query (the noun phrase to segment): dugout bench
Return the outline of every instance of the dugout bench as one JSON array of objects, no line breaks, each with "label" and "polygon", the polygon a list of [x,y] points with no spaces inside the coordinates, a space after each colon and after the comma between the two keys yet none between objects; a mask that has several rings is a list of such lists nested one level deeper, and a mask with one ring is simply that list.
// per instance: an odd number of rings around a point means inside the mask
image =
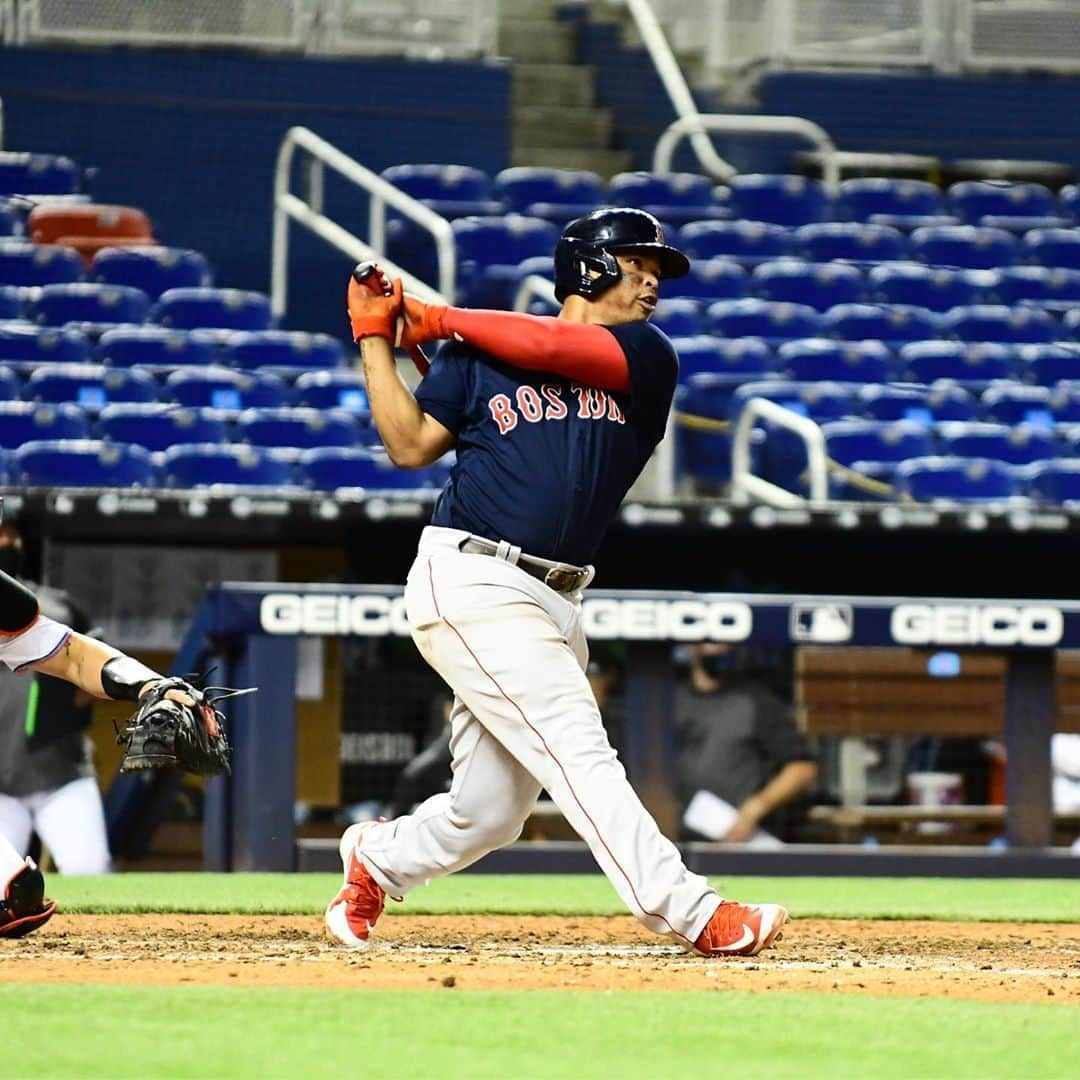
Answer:
[{"label": "dugout bench", "polygon": [[[671,792],[673,673],[672,645],[699,641],[807,645],[809,671],[818,672],[820,659],[843,666],[857,646],[891,653],[899,646],[926,668],[929,657],[945,657],[933,685],[955,688],[964,701],[930,712],[916,695],[895,703],[891,694],[904,695],[901,658],[895,661],[894,679],[848,679],[839,699],[822,710],[816,690],[804,704],[812,728],[853,739],[866,732],[866,722],[921,731],[943,720],[1003,734],[1008,752],[1005,819],[1010,863],[1018,874],[1074,872],[1074,862],[1052,859],[1058,869],[1040,869],[1039,854],[1051,841],[1049,738],[1063,714],[1064,730],[1078,730],[1075,686],[1063,693],[1064,713],[1055,712],[1055,650],[1080,648],[1080,602],[741,594],[589,589],[584,602],[583,623],[589,639],[625,642],[627,721],[623,761],[638,792],[660,822],[670,830],[675,803]],[[235,582],[211,586],[177,655],[173,671],[193,671],[210,652],[219,658],[221,683],[259,687],[259,693],[227,701],[229,735],[234,748],[232,777],[216,777],[206,783],[203,837],[206,870],[290,871],[298,865],[293,817],[296,733],[294,695],[298,635],[408,636],[401,586]],[[816,854],[785,849],[756,868],[728,847],[720,864],[729,872],[813,872]],[[138,774],[118,777],[109,794],[109,816],[134,813],[155,780]],[[711,864],[702,845],[686,845],[690,865],[707,870]],[[858,698],[868,680],[880,691],[869,709]],[[980,678],[995,671],[995,690],[978,689]],[[957,677],[949,675],[957,649],[965,651]],[[580,852],[564,851],[566,865],[581,866]],[[835,861],[858,873],[850,858]]]}]

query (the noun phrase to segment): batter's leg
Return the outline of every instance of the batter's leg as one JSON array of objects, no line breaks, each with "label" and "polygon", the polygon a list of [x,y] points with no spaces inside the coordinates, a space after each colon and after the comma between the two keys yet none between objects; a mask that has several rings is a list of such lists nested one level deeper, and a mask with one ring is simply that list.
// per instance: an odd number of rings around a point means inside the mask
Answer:
[{"label": "batter's leg", "polygon": [[66,875],[95,875],[109,873],[112,867],[101,795],[97,782],[93,777],[84,777],[69,783],[49,794],[36,809],[35,823],[39,836],[52,855],[58,871]]},{"label": "batter's leg", "polygon": [[[29,848],[33,825],[31,813],[21,800],[8,795],[0,794],[0,837],[5,838],[6,844],[0,844],[0,878],[6,868],[9,872],[8,877],[22,863],[25,855]],[[13,860],[5,854],[10,847],[14,852],[14,865],[9,865]]]},{"label": "batter's leg", "polygon": [[664,836],[632,788],[610,743],[582,666],[586,657],[579,627],[580,608],[527,578],[512,588],[482,577],[476,563],[450,556],[428,560],[426,591],[420,587],[424,576],[414,566],[406,596],[415,640],[426,659],[463,699],[480,722],[554,800],[570,824],[585,841],[627,906],[652,930],[669,935],[690,948],[717,909],[721,900],[704,878],[688,871],[676,846]]},{"label": "batter's leg", "polygon": [[436,877],[464,868],[487,853],[517,839],[541,789],[535,779],[486,731],[460,699],[455,699],[451,720],[452,783],[450,791],[427,798],[413,813],[364,829],[360,856],[381,887],[390,895],[398,897]]}]

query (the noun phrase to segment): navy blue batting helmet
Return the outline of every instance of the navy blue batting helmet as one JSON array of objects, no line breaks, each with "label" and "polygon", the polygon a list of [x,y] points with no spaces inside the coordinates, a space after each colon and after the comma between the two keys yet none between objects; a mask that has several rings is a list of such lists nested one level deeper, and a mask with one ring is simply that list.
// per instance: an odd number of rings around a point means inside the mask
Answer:
[{"label": "navy blue batting helmet", "polygon": [[[642,210],[630,208],[603,208],[569,223],[564,230],[555,249],[555,296],[561,303],[570,293],[593,299],[616,284],[623,275],[614,254],[636,250],[647,252],[659,261],[662,280],[682,277],[690,270],[689,260],[682,252],[666,243],[662,226],[656,218]],[[600,276],[592,277],[589,271],[596,271]]]}]

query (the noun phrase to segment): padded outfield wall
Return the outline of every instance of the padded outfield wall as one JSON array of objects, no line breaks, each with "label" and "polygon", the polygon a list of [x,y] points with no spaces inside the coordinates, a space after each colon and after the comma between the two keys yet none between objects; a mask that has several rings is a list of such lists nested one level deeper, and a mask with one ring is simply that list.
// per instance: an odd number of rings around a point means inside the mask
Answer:
[{"label": "padded outfield wall", "polygon": [[[199,249],[212,260],[217,285],[269,291],[272,190],[275,157],[285,132],[293,125],[305,125],[375,171],[402,162],[468,163],[493,173],[508,165],[510,72],[502,64],[312,58],[206,51],[126,50],[59,51],[21,48],[0,50],[0,97],[4,105],[5,149],[68,154],[92,172],[88,188],[97,200],[144,207],[162,243]],[[294,226],[290,266],[289,327],[344,335],[344,291],[349,259]],[[326,211],[366,235],[366,198],[327,172]]]}]

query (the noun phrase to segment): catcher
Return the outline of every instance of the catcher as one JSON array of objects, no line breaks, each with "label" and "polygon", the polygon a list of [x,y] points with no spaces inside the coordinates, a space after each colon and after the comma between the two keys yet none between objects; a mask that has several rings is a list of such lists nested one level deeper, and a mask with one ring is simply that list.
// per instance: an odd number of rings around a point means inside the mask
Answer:
[{"label": "catcher", "polygon": [[[137,711],[118,734],[118,740],[125,748],[121,771],[171,766],[209,775],[229,770],[229,748],[215,703],[236,693],[222,688],[200,686],[179,678],[166,678],[126,654],[41,615],[36,596],[18,581],[0,570],[0,661],[15,672],[33,670],[65,680],[100,698],[138,702]],[[23,859],[10,842],[0,835],[0,937],[20,937],[46,922],[56,910],[56,903],[45,898],[43,874],[30,858]]]}]

